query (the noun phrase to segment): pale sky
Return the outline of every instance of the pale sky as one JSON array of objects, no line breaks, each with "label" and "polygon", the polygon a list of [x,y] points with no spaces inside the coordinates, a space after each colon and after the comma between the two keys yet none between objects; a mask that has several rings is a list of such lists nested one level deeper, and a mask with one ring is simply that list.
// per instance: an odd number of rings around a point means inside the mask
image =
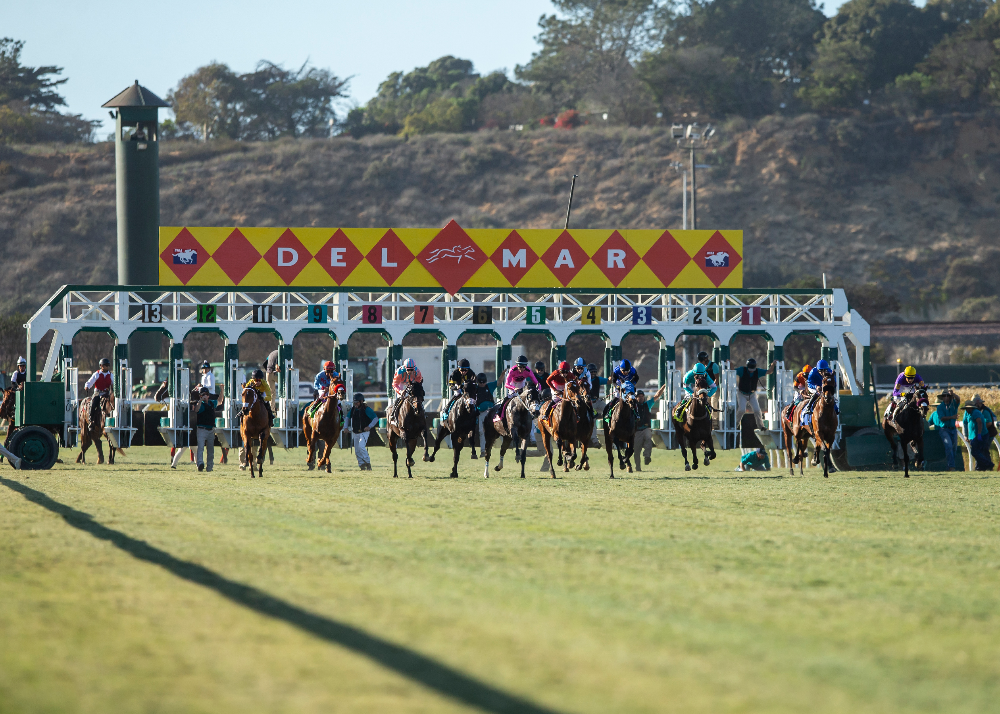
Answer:
[{"label": "pale sky", "polygon": [[[553,12],[550,0],[506,0],[496,3],[477,0],[382,0],[314,2],[246,0],[221,2],[182,0],[167,3],[55,0],[44,3],[6,1],[0,35],[26,41],[21,61],[31,66],[57,64],[69,81],[60,88],[71,112],[106,122],[97,134],[101,139],[114,125],[101,105],[136,80],[163,98],[181,77],[212,61],[222,61],[238,72],[250,71],[261,58],[295,69],[307,60],[342,77],[351,76],[350,98],[361,105],[374,95],[380,82],[392,71],[408,71],[447,54],[472,60],[481,74],[527,62],[536,48],[537,21],[542,14]],[[840,3],[832,0],[826,12],[831,15]]]}]

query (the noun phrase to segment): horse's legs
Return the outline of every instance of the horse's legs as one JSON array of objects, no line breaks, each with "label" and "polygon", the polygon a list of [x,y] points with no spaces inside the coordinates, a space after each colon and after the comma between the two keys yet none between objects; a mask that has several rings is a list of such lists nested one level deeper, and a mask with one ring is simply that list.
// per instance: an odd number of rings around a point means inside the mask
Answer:
[{"label": "horse's legs", "polygon": [[109,455],[108,457],[109,461],[109,465],[114,465],[115,461],[115,453],[116,449],[112,443],[110,438],[108,438],[108,445]]},{"label": "horse's legs", "polygon": [[416,438],[407,440],[406,465],[408,474],[408,478],[413,478],[412,473],[412,467],[414,463],[412,456],[416,448],[417,442]]},{"label": "horse's legs", "polygon": [[495,468],[496,472],[502,470],[504,461],[505,454],[510,447],[512,439],[507,436],[501,437],[501,439],[499,462]]},{"label": "horse's legs", "polygon": [[443,425],[439,427],[437,435],[434,441],[434,449],[428,458],[425,458],[425,461],[434,462],[436,455],[440,449],[440,445],[443,440],[449,433],[446,427]]},{"label": "horse's legs", "polygon": [[325,446],[320,465],[325,465],[326,471],[327,473],[331,473],[331,469],[330,456],[332,448],[332,443],[329,441],[325,441]]},{"label": "horse's legs", "polygon": [[77,459],[77,463],[86,463],[85,454],[90,445],[90,440],[89,433],[85,428],[80,431],[80,445],[81,451]]},{"label": "horse's legs", "polygon": [[613,461],[614,459],[612,451],[614,440],[609,428],[606,424],[604,430],[604,437],[605,445],[610,472],[610,479],[615,479]]},{"label": "horse's legs", "polygon": [[903,441],[902,437],[900,440],[901,448],[903,453],[904,471],[904,478],[909,478],[908,468],[909,466],[909,445]]},{"label": "horse's legs", "polygon": [[[685,462],[685,471],[690,471],[691,467],[688,460],[687,449],[687,442],[683,432],[679,427],[675,431],[678,440],[678,444]],[[693,447],[691,452],[694,454]]]},{"label": "horse's legs", "polygon": [[578,470],[589,470],[589,458],[587,452],[592,435],[580,439],[581,448],[580,461],[576,468]]},{"label": "horse's legs", "polygon": [[[462,438],[456,438],[453,434],[453,465],[450,477],[453,478],[458,478],[458,465],[462,448],[466,439]],[[475,447],[473,443],[471,447],[474,453]]]},{"label": "horse's legs", "polygon": [[103,464],[104,462],[103,446],[101,442],[101,437],[98,435],[93,441],[96,450],[98,454],[98,465]]},{"label": "horse's legs", "polygon": [[626,445],[626,451],[625,458],[627,470],[628,473],[633,473],[632,459],[633,459],[635,453],[634,450],[634,435],[633,438],[628,441]]},{"label": "horse's legs", "polygon": [[303,429],[304,436],[306,440],[307,462],[306,462],[308,470],[312,471],[315,467],[315,453],[316,447],[314,438],[315,434],[309,422],[308,417],[304,420]]},{"label": "horse's legs", "polygon": [[430,428],[425,425],[423,433],[424,441],[424,450],[423,461],[428,461],[428,450],[430,439]]},{"label": "horse's legs", "polygon": [[541,437],[543,446],[548,460],[550,474],[552,478],[556,478],[555,472],[553,467],[554,461],[552,457],[551,442],[551,434],[546,429],[542,428],[539,432]]},{"label": "horse's legs", "polygon": [[521,440],[522,445],[521,452],[520,462],[521,468],[521,473],[520,478],[525,479],[526,456],[528,437],[526,434]]},{"label": "horse's legs", "polygon": [[393,462],[393,478],[398,478],[398,457],[396,445],[396,441],[397,435],[392,430],[391,425],[387,431],[387,439]]}]

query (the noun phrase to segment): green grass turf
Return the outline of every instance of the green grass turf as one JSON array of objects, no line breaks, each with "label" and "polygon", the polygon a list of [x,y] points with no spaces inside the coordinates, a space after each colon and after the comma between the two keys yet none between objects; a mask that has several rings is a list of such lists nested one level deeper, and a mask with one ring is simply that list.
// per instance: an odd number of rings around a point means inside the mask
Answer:
[{"label": "green grass turf", "polygon": [[[655,451],[652,469],[611,483],[601,454],[592,469],[554,481],[539,474],[540,459],[530,459],[529,479],[515,479],[511,460],[500,477],[482,480],[479,462],[463,462],[460,480],[447,479],[450,451],[434,465],[418,462],[413,480],[391,479],[387,449],[372,449],[375,472],[359,473],[349,452],[336,452],[333,475],[304,471],[302,451],[283,453],[260,481],[230,466],[199,474],[187,461],[171,472],[163,448],[136,448],[115,467],[62,465],[46,473],[0,470],[0,474],[0,712],[471,712],[452,679],[426,684],[426,668],[402,658],[393,666],[321,635],[314,622],[349,625],[474,680],[473,688],[498,690],[497,712],[515,696],[557,712],[979,712],[1000,710],[1000,561],[998,537],[998,480],[994,474],[919,473],[906,482],[899,473],[843,473],[826,480],[814,468],[801,477],[734,473],[735,452],[724,453],[707,469],[685,474],[678,454]],[[257,589],[261,608],[175,574],[156,557]],[[270,595],[312,617],[296,623],[267,612]],[[154,562],[132,555],[135,542],[158,549]],[[53,501],[89,515],[63,518]]]}]

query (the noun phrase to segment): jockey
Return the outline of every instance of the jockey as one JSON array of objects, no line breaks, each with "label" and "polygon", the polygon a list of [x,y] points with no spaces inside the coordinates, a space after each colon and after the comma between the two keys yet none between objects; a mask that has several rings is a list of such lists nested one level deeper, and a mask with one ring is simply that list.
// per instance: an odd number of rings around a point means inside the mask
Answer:
[{"label": "jockey", "polygon": [[673,412],[675,421],[683,421],[683,415],[686,408],[694,398],[696,387],[696,382],[699,378],[705,380],[708,390],[708,396],[710,397],[716,393],[718,388],[715,382],[709,374],[706,365],[701,362],[696,362],[693,369],[689,370],[685,375],[682,381],[682,385],[685,395],[678,403],[675,407]]},{"label": "jockey", "polygon": [[582,357],[578,357],[574,364],[573,371],[579,383],[585,387],[588,399],[593,388],[593,384],[591,378],[591,374],[587,368],[586,363]]},{"label": "jockey", "polygon": [[16,369],[12,374],[10,380],[10,384],[11,388],[22,389],[27,379],[27,375],[26,371],[27,363],[25,358],[22,356],[18,358]]},{"label": "jockey", "polygon": [[546,383],[550,389],[552,394],[552,398],[546,411],[545,418],[547,418],[556,404],[561,401],[566,385],[575,382],[575,376],[567,361],[561,361],[558,366],[546,379]]},{"label": "jockey", "polygon": [[[484,426],[486,414],[495,404],[494,399],[497,386],[497,382],[488,380],[485,373],[479,373],[476,378],[476,388],[475,395],[477,414],[477,434],[481,450],[480,457],[485,459],[485,441]],[[475,444],[473,444],[472,453],[472,458],[476,458]]]},{"label": "jockey", "polygon": [[811,367],[809,364],[805,364],[800,372],[795,377],[793,383],[793,387],[796,393],[795,402],[797,403],[803,400],[808,393],[808,386],[807,382]]},{"label": "jockey", "polygon": [[899,403],[905,401],[906,394],[914,392],[918,388],[926,388],[926,384],[911,364],[905,368],[904,371],[897,376],[889,404],[885,413],[885,419],[895,427],[894,414],[896,408]]},{"label": "jockey", "polygon": [[252,374],[251,379],[247,381],[246,385],[255,389],[259,397],[263,398],[266,412],[269,420],[269,424],[273,424],[273,414],[270,403],[272,398],[270,388],[265,378],[264,372],[258,368]]},{"label": "jockey", "polygon": [[528,367],[528,358],[522,354],[518,359],[517,362],[508,372],[505,379],[504,386],[507,392],[507,398],[520,391],[526,385],[529,380],[535,384],[536,389],[541,390],[542,388],[537,377]]},{"label": "jockey", "polygon": [[94,394],[106,396],[110,395],[114,383],[114,379],[111,370],[111,363],[109,359],[103,358],[100,362],[98,371],[94,372],[85,385],[85,389],[89,389],[94,388]]},{"label": "jockey", "polygon": [[389,419],[394,420],[402,404],[402,396],[410,383],[422,383],[424,379],[413,358],[407,358],[399,368],[397,369],[392,381],[392,387],[395,393],[396,397],[392,405]]},{"label": "jockey", "polygon": [[[811,416],[814,408],[820,397],[823,381],[825,377],[834,375],[828,362],[824,359],[820,359],[817,364],[809,373],[807,379],[807,388],[810,392],[809,401],[805,408],[802,411],[802,424],[806,424],[811,423]],[[835,413],[839,414],[839,405],[835,403]]]},{"label": "jockey", "polygon": [[[316,396],[309,408],[309,416],[313,417],[321,404],[332,392],[342,399],[346,396],[346,388],[340,380],[334,361],[327,361],[323,365],[324,369],[315,376],[313,386]],[[342,413],[342,407],[338,401],[338,407]]]},{"label": "jockey", "polygon": [[472,370],[468,359],[462,359],[459,363],[459,372],[461,372],[462,379],[463,381],[461,386],[465,386],[469,385],[474,386],[476,383],[476,373]]},{"label": "jockey", "polygon": [[612,399],[604,406],[603,415],[607,416],[615,406],[619,398],[629,386],[633,394],[638,380],[638,374],[628,359],[622,359],[619,363],[618,367],[614,369],[609,380],[612,387]]}]

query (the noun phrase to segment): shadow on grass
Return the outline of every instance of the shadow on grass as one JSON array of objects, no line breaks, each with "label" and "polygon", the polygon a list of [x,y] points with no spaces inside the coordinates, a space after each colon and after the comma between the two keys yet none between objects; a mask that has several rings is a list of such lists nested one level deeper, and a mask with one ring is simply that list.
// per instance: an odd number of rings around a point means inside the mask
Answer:
[{"label": "shadow on grass", "polygon": [[351,650],[397,673],[448,697],[489,712],[523,712],[543,714],[556,714],[554,710],[546,708],[502,691],[424,655],[393,643],[355,627],[308,611],[258,589],[229,579],[202,566],[178,559],[168,553],[97,522],[88,514],[56,501],[46,495],[17,481],[0,478],[0,483],[21,494],[28,500],[62,517],[68,525],[108,542],[136,558],[161,567],[178,577],[210,589],[233,602],[258,613],[287,623],[319,638]]}]

